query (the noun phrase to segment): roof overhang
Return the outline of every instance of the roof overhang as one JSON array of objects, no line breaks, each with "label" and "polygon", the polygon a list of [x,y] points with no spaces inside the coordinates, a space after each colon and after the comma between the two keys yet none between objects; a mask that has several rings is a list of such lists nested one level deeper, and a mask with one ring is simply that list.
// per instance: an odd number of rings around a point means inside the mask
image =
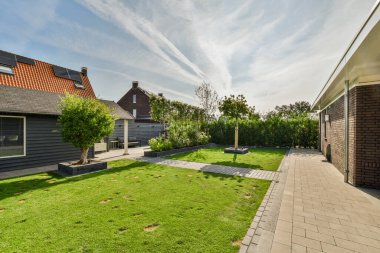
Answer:
[{"label": "roof overhang", "polygon": [[380,83],[380,52],[379,48],[380,42],[380,0],[378,0],[375,5],[370,15],[353,40],[336,67],[314,102],[312,106],[312,110],[319,110],[323,109],[343,94],[345,80],[349,80],[350,87],[367,84],[369,85],[373,84]]},{"label": "roof overhang", "polygon": [[129,112],[125,110],[116,103],[114,101],[106,100],[99,99],[99,101],[108,106],[116,118],[116,119],[125,120],[133,120],[134,118]]}]

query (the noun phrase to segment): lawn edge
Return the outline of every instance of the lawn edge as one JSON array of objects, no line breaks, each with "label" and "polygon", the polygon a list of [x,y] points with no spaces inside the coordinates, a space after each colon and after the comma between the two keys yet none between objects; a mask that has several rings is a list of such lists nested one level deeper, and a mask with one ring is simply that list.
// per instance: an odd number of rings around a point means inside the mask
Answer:
[{"label": "lawn edge", "polygon": [[[256,233],[263,218],[263,213],[271,210],[272,204],[271,200],[269,207],[268,204],[269,200],[277,197],[277,201],[281,204],[282,197],[287,176],[287,171],[285,163],[290,153],[290,149],[288,149],[285,154],[276,172],[283,172],[280,185],[280,175],[278,174],[277,178],[272,181],[258,209],[244,238],[243,239],[238,253],[247,253],[250,246],[256,247],[257,243],[260,238],[260,235]],[[276,221],[275,224],[276,226],[278,218],[279,207],[277,213],[271,218]],[[280,187],[280,189],[275,191],[274,189]]]}]

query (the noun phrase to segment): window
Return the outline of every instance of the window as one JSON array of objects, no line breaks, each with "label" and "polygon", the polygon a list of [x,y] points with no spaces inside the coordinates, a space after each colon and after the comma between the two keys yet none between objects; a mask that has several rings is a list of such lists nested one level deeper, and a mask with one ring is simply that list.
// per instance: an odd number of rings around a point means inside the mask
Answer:
[{"label": "window", "polygon": [[0,116],[0,159],[8,157],[25,156],[25,117],[4,116]]},{"label": "window", "polygon": [[134,93],[133,98],[133,103],[136,103],[136,95]]},{"label": "window", "polygon": [[136,109],[133,109],[133,117],[137,118],[136,117],[137,113]]},{"label": "window", "polygon": [[3,65],[0,65],[0,73],[10,74],[13,75],[13,69],[11,67]]},{"label": "window", "polygon": [[79,89],[84,89],[85,88],[83,84],[78,82],[74,82],[74,86]]}]

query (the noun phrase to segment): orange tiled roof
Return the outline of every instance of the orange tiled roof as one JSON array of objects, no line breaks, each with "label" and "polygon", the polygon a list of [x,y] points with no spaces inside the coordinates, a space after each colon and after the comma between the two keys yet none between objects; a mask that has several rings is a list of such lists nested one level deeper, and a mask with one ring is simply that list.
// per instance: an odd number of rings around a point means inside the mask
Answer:
[{"label": "orange tiled roof", "polygon": [[87,76],[81,75],[85,89],[78,89],[74,87],[73,81],[55,76],[53,70],[52,65],[41,61],[35,60],[35,65],[30,65],[18,62],[16,66],[13,69],[14,75],[4,74],[0,73],[0,84],[10,86],[41,91],[63,94],[67,92],[73,94],[77,94],[81,96],[90,97],[96,97],[90,82]]}]

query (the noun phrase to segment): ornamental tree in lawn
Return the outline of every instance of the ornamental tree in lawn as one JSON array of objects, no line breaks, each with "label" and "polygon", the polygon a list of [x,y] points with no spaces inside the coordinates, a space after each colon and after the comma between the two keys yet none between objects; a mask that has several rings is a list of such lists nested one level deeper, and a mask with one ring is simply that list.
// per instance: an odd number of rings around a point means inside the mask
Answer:
[{"label": "ornamental tree in lawn", "polygon": [[166,125],[170,122],[171,118],[171,102],[167,99],[162,96],[158,96],[152,95],[150,98],[150,102],[151,112],[150,112],[152,119],[159,122],[164,126],[164,130],[166,129]]},{"label": "ornamental tree in lawn", "polygon": [[219,103],[219,111],[222,112],[223,116],[234,119],[235,121],[235,141],[234,148],[238,150],[238,121],[244,117],[247,117],[251,110],[250,109],[244,96],[245,95],[239,95],[235,97],[234,95],[230,95],[230,97],[225,96],[223,100]]},{"label": "ornamental tree in lawn", "polygon": [[85,98],[75,95],[66,94],[66,96],[61,100],[60,104],[61,114],[59,118],[59,122],[62,136],[64,141],[72,143],[76,147],[81,149],[81,155],[80,160],[77,164],[88,164],[88,154],[89,148],[113,132],[115,122],[115,118],[112,114],[108,106],[93,98]]}]

